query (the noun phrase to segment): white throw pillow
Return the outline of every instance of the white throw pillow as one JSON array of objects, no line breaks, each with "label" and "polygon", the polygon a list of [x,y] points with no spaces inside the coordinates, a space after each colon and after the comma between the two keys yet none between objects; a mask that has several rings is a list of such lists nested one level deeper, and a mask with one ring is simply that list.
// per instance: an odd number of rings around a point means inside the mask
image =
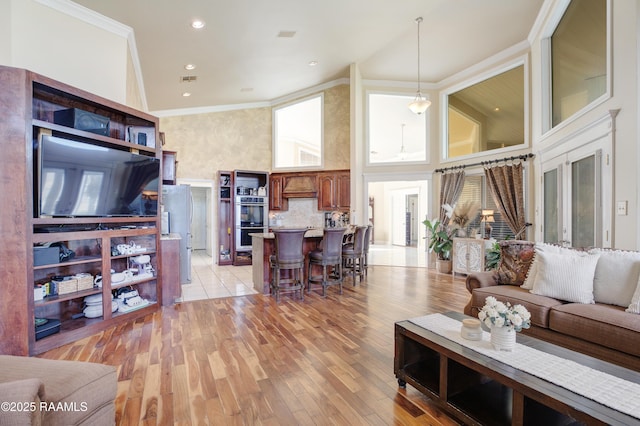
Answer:
[{"label": "white throw pillow", "polygon": [[625,307],[629,306],[637,286],[640,275],[640,253],[627,251],[594,249],[590,253],[599,253],[600,255],[596,268],[594,279],[594,290],[593,288],[595,302],[615,305]]},{"label": "white throw pillow", "polygon": [[531,293],[546,296],[565,301],[588,304],[594,303],[593,290],[594,276],[599,254],[587,254],[579,257],[574,254],[560,253],[549,253],[541,250],[537,255],[538,268]]},{"label": "white throw pillow", "polygon": [[637,285],[636,289],[632,297],[631,303],[625,311],[629,313],[640,314],[640,280]]},{"label": "white throw pillow", "polygon": [[543,252],[555,254],[564,254],[578,256],[584,256],[588,254],[587,252],[577,251],[573,249],[545,243],[535,243],[535,255],[525,280],[521,287],[522,289],[532,290],[536,277],[538,267],[536,259],[539,252]]}]

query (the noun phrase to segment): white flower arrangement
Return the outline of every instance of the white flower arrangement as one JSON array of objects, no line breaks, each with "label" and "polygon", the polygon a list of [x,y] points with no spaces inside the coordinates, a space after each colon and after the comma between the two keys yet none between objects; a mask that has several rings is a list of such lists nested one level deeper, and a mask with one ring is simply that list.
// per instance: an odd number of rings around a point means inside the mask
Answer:
[{"label": "white flower arrangement", "polygon": [[519,304],[513,306],[508,302],[505,303],[497,300],[494,296],[490,296],[485,299],[485,304],[478,315],[478,319],[484,323],[488,328],[499,327],[512,327],[517,331],[529,328],[531,315],[525,307]]}]

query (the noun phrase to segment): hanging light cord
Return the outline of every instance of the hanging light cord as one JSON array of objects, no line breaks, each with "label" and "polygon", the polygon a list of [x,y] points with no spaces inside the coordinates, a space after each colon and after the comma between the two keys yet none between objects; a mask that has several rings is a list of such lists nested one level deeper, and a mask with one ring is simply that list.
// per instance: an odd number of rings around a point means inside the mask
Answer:
[{"label": "hanging light cord", "polygon": [[423,20],[422,16],[415,19],[415,23],[416,22],[418,26],[417,37],[417,43],[418,55],[417,53],[418,63],[417,70],[418,93],[421,98],[421,92],[420,71],[420,62],[421,64],[420,55],[420,25]]}]

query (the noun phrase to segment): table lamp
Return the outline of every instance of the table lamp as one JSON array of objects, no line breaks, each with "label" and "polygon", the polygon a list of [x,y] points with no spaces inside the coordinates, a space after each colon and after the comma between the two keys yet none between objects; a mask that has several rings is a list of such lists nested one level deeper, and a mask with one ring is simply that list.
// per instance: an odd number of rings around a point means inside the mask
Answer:
[{"label": "table lamp", "polygon": [[482,220],[484,223],[484,238],[486,239],[490,239],[491,237],[492,226],[489,224],[495,222],[494,215],[494,210],[484,209],[481,212]]}]

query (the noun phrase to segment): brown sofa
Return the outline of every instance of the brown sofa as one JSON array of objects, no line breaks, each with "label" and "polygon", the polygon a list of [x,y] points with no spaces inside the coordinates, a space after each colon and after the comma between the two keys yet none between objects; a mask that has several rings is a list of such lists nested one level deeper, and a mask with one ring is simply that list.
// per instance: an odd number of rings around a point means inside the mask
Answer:
[{"label": "brown sofa", "polygon": [[[498,282],[510,281],[504,279],[504,267],[501,271],[484,272],[471,274],[466,278],[466,286],[471,295],[470,299],[464,310],[465,314],[476,317],[480,309],[484,306],[486,297],[492,296],[502,301],[525,306],[531,314],[531,327],[523,332],[534,337],[610,362],[635,370],[640,372],[640,315],[625,312],[624,307],[600,303],[572,303],[532,293],[528,290],[521,288],[522,278],[510,284],[502,284]],[[520,260],[520,275],[525,275],[532,259],[526,256],[526,261]],[[533,243],[528,243],[532,251]],[[511,278],[518,274],[511,274]]]},{"label": "brown sofa", "polygon": [[86,362],[51,360],[16,356],[0,355],[0,393],[3,406],[0,412],[0,424],[13,426],[24,425],[115,425],[115,399],[117,391],[116,367]]}]

